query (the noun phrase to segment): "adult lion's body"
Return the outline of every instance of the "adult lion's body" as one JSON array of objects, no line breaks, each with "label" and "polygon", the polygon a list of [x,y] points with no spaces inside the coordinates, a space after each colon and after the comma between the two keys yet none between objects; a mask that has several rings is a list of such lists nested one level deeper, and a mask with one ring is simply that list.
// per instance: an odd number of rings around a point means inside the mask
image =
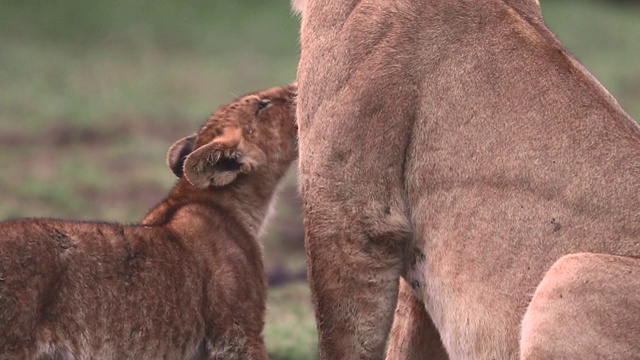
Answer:
[{"label": "adult lion's body", "polygon": [[640,257],[640,186],[640,131],[635,123],[595,79],[575,61],[544,24],[536,1],[409,1],[346,0],[329,4],[318,0],[307,0],[303,10],[298,105],[300,166],[309,270],[320,334],[321,358],[381,358],[396,304],[399,276],[412,285],[414,297],[397,304],[401,311],[406,301],[422,302],[428,313],[396,325],[389,355],[408,353],[419,341],[401,341],[402,325],[415,328],[406,334],[432,334],[429,315],[450,358],[516,359],[521,321],[536,287],[553,263],[567,253],[588,252]]}]

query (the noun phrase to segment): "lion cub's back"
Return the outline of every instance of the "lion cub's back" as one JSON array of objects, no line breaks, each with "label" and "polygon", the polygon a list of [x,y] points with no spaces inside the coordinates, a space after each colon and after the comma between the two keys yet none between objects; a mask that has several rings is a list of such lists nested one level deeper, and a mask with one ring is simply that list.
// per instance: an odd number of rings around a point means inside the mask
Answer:
[{"label": "lion cub's back", "polygon": [[[191,353],[199,344],[172,343],[171,339],[197,339],[203,336],[203,320],[198,311],[202,304],[202,277],[188,276],[199,272],[199,266],[179,239],[158,228],[99,223],[67,222],[43,219],[0,222],[0,358],[5,354],[21,354],[31,357],[41,351],[90,355],[100,358],[126,357],[135,354],[150,356],[178,352],[178,357]],[[84,334],[80,339],[76,336],[65,338],[65,334]],[[118,354],[115,349],[126,349],[127,354]],[[175,323],[189,323],[181,329]],[[57,344],[55,349],[48,349],[50,344]]]}]

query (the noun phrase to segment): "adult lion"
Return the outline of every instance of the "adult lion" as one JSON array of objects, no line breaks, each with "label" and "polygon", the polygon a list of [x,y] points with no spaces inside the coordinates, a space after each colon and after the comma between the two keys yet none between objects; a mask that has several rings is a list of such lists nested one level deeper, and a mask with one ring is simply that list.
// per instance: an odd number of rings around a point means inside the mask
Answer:
[{"label": "adult lion", "polygon": [[[640,241],[640,129],[604,88],[569,53],[545,25],[536,0],[351,0],[333,1],[293,1],[302,13],[298,108],[301,192],[303,196],[309,274],[316,311],[322,359],[382,359],[401,284],[401,299],[389,351],[389,358],[423,358],[427,351],[457,359],[506,359],[519,357],[520,326],[533,294],[537,291],[522,338],[528,350],[522,355],[536,357],[535,348],[550,343],[542,330],[551,323],[571,320],[562,315],[567,307],[553,300],[569,292],[565,302],[585,303],[575,294],[591,294],[601,300],[596,310],[606,313],[618,304],[638,308],[638,294],[616,303],[615,296],[577,285],[586,279],[571,277],[538,285],[557,260],[570,253],[593,253],[597,257],[622,256],[629,260],[617,275],[594,277],[594,281],[616,288],[616,282],[638,281]],[[573,257],[573,269],[605,270],[607,261],[594,261],[594,257],[584,254]],[[604,349],[607,357],[621,356],[640,342],[638,333],[620,340],[626,352]],[[596,343],[616,319],[591,328],[587,338]],[[614,311],[626,323],[640,323],[639,311]],[[563,276],[563,272],[550,271],[549,277]],[[551,322],[535,322],[543,316]],[[437,333],[446,351],[439,347]],[[573,334],[564,335],[570,343]]]}]

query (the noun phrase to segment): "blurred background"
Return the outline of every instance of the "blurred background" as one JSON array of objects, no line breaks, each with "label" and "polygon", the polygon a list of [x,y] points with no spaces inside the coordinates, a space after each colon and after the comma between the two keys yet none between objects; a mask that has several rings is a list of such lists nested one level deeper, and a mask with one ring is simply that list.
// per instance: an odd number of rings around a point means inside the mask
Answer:
[{"label": "blurred background", "polygon": [[[37,1],[0,1],[0,200],[0,220],[23,217],[46,217],[135,223],[166,195],[176,179],[165,164],[165,152],[174,141],[197,130],[215,108],[245,93],[294,80],[299,52],[297,18],[291,14],[288,0],[181,1],[155,0],[116,0],[100,2],[77,0]],[[640,7],[636,1],[541,0],[546,21],[578,59],[606,86],[633,117],[640,120]],[[305,262],[300,204],[293,171],[281,195],[277,213],[264,243],[271,287],[265,336],[272,359],[316,359],[316,333],[309,293],[304,278]]]}]

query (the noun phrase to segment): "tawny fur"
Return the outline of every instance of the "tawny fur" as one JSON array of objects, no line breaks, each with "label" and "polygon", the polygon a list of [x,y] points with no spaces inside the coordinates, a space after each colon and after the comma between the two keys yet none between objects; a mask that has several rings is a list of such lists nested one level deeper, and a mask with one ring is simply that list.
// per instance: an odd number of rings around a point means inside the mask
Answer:
[{"label": "tawny fur", "polygon": [[439,335],[426,310],[422,301],[417,297],[412,288],[404,279],[401,279],[398,300],[403,306],[397,307],[394,317],[394,325],[390,334],[390,343],[395,345],[390,347],[389,346],[386,358],[389,360],[423,360],[425,359],[434,360],[449,359],[446,351],[440,339]]},{"label": "tawny fur", "polygon": [[[518,359],[520,324],[536,286],[555,261],[567,254],[585,252],[631,256],[640,256],[640,195],[640,129],[604,88],[571,55],[544,24],[539,4],[533,0],[451,0],[443,1],[389,0],[295,1],[302,13],[301,56],[298,71],[299,174],[303,200],[309,275],[319,330],[321,359],[382,359],[398,297],[400,276],[413,287],[415,298],[401,297],[397,312],[417,314],[398,318],[388,354],[406,354],[422,340],[399,336],[423,336],[436,345],[438,332],[450,359]],[[414,301],[423,302],[426,312],[413,312]],[[640,333],[630,341],[640,342]]]},{"label": "tawny fur", "polygon": [[117,224],[33,219],[0,222],[0,359],[259,359],[267,359],[262,333],[264,322],[266,287],[261,245],[257,238],[278,183],[297,154],[293,100],[295,86],[270,88],[242,97],[218,109],[196,134],[181,140],[171,147],[168,156],[169,166],[180,179],[167,198],[154,208],[139,225],[126,226]]},{"label": "tawny fur", "polygon": [[569,359],[593,360],[600,359],[631,360],[640,358],[640,342],[637,338],[640,333],[640,298],[638,294],[640,287],[640,259],[601,254],[581,253],[564,256],[556,261],[538,286],[522,323],[521,360]]}]

